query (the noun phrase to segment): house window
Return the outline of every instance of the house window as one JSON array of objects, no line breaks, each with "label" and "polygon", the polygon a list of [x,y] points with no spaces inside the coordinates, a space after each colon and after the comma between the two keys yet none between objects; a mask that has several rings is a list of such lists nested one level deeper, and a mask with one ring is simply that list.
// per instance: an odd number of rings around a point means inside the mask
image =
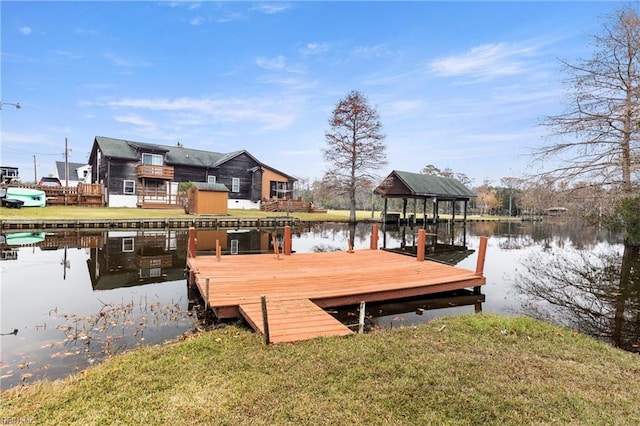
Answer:
[{"label": "house window", "polygon": [[232,192],[240,192],[240,179],[238,178],[232,178]]},{"label": "house window", "polygon": [[153,278],[160,277],[162,276],[162,272],[161,268],[151,268],[147,269],[141,269],[139,270],[139,274],[140,278]]},{"label": "house window", "polygon": [[216,176],[210,175],[208,176],[207,177],[207,183],[210,184],[216,184]]},{"label": "house window", "polygon": [[131,180],[124,180],[123,183],[123,194],[135,194],[135,181]]},{"label": "house window", "polygon": [[163,156],[158,154],[154,154],[144,153],[142,155],[142,164],[147,165],[163,166]]},{"label": "house window", "polygon": [[123,238],[122,243],[122,252],[133,252],[134,250],[134,238]]},{"label": "house window", "polygon": [[239,240],[235,239],[234,239],[230,241],[230,254],[234,254],[234,255],[239,253]]}]

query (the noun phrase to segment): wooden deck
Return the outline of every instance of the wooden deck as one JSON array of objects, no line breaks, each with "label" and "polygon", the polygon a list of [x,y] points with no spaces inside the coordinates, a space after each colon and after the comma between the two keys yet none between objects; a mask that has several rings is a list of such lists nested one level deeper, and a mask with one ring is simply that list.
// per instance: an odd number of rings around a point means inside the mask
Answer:
[{"label": "wooden deck", "polygon": [[429,261],[419,261],[415,258],[380,250],[359,250],[352,252],[299,253],[291,255],[266,254],[239,256],[206,256],[188,256],[189,283],[198,287],[203,298],[219,319],[244,317],[255,330],[263,331],[261,304],[261,295],[267,298],[268,323],[273,342],[302,340],[324,335],[348,335],[349,330],[320,308],[326,308],[366,302],[376,302],[430,294],[466,288],[478,288],[487,282],[482,272],[484,262],[484,248],[479,252],[478,267],[473,271]]}]

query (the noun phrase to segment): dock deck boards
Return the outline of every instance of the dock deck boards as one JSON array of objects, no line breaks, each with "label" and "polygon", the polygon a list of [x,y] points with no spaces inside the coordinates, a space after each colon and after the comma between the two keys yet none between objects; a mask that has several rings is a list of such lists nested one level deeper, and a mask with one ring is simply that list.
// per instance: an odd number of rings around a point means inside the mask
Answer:
[{"label": "dock deck boards", "polygon": [[[297,299],[293,300],[285,300],[267,301],[267,306],[270,341],[274,343],[290,342],[310,339],[322,336],[344,336],[352,333],[346,326],[323,310],[308,299]],[[241,314],[254,329],[264,333],[264,327],[262,315],[261,303],[240,304],[239,309]]]},{"label": "dock deck boards", "polygon": [[[415,258],[379,250],[359,250],[352,252],[298,253],[289,256],[268,254],[240,256],[223,256],[219,262],[215,256],[190,257],[187,262],[198,289],[219,318],[234,318],[243,315],[255,329],[260,330],[261,316],[256,314],[256,309],[260,312],[260,297],[265,294],[268,304],[274,304],[274,314],[268,306],[270,331],[282,318],[278,316],[272,317],[277,310],[290,312],[291,323],[304,320],[293,315],[296,310],[285,304],[278,306],[275,302],[294,301],[302,303],[307,300],[321,308],[340,306],[357,303],[389,300],[481,286],[486,283],[485,277],[480,273],[431,261],[419,261]],[[206,292],[206,278],[209,278],[209,288]]]}]

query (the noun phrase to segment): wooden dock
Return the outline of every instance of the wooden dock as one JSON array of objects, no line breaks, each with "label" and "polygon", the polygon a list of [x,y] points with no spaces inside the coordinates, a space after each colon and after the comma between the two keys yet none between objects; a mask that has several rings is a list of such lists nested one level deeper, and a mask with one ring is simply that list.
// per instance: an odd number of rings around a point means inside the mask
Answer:
[{"label": "wooden dock", "polygon": [[[269,342],[284,342],[308,339],[321,336],[350,334],[350,330],[322,309],[365,302],[378,302],[468,288],[478,289],[487,282],[482,272],[487,239],[482,239],[475,271],[455,267],[435,262],[415,258],[375,249],[338,252],[251,255],[243,256],[195,256],[195,229],[191,229],[187,263],[189,284],[197,286],[208,308],[212,309],[218,318],[244,318],[256,331],[265,332],[263,317],[266,312]],[[266,298],[266,311],[262,309],[261,296]]]}]

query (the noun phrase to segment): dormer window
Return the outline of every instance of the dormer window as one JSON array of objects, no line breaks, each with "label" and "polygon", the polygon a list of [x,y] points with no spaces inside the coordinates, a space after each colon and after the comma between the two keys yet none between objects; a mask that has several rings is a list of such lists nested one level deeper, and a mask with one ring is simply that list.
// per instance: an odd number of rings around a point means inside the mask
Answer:
[{"label": "dormer window", "polygon": [[162,166],[163,164],[163,156],[158,154],[154,154],[144,153],[142,155],[142,164],[147,165]]}]

